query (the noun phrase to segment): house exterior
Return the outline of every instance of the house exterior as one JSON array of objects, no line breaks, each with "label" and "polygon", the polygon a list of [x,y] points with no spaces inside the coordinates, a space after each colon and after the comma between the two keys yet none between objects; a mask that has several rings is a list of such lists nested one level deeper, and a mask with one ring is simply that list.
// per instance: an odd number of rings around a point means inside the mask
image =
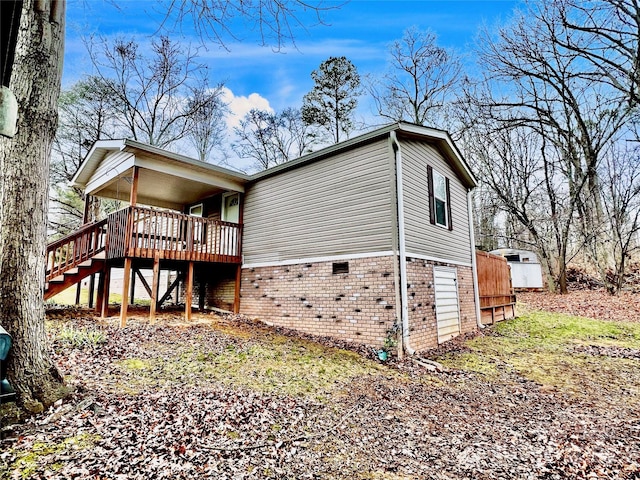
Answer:
[{"label": "house exterior", "polygon": [[[143,268],[179,270],[185,296],[202,308],[215,307],[231,310],[296,330],[379,346],[391,332],[400,330],[404,349],[409,352],[431,348],[459,334],[474,330],[480,322],[470,195],[477,182],[446,132],[405,123],[393,124],[250,176],[204,163],[130,140],[96,142],[72,180],[90,196],[122,199],[130,204],[116,220],[115,214],[94,232],[84,244],[106,244],[81,257],[104,258],[104,264],[92,269],[101,274],[102,290],[98,287],[98,306],[104,312],[109,267],[121,266],[132,271]],[[161,299],[156,282],[148,289],[152,295],[152,316]],[[128,285],[125,280],[121,318],[125,322]],[[52,261],[47,279],[59,279],[61,274]],[[187,301],[186,312],[189,317],[192,302]],[[51,256],[60,258],[53,248]]]}]

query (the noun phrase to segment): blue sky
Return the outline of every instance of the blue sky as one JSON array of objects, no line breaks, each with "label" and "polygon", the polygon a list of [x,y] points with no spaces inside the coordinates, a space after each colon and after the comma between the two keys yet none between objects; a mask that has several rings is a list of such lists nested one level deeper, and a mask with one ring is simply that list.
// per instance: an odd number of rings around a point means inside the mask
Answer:
[{"label": "blue sky", "polygon": [[[213,44],[208,44],[208,50],[201,50],[201,55],[209,66],[215,80],[222,80],[236,95],[245,96],[255,93],[267,99],[273,108],[296,106],[301,102],[301,98],[312,86],[310,72],[329,56],[346,56],[355,64],[361,74],[375,74],[385,68],[387,44],[401,37],[404,29],[415,25],[422,29],[430,29],[437,33],[440,45],[456,49],[465,54],[482,22],[493,25],[507,17],[516,5],[515,1],[450,0],[446,1],[424,0],[398,1],[366,0],[352,0],[341,7],[324,14],[325,25],[312,25],[297,32],[297,48],[288,48],[279,53],[257,45],[257,39],[249,33],[242,44],[231,40],[227,43],[229,52]],[[135,34],[141,42],[157,33],[158,15],[156,1],[71,0],[68,5],[67,49],[63,82],[67,87],[80,76],[91,72],[91,66],[80,38],[90,33],[127,36]],[[199,42],[186,31],[185,41]],[[340,2],[328,2],[330,6]]]}]

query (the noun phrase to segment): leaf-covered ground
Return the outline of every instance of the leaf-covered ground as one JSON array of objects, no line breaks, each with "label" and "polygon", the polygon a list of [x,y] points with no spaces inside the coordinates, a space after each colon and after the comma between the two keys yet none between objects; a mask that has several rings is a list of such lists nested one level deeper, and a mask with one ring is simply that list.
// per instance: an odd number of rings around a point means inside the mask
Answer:
[{"label": "leaf-covered ground", "polygon": [[627,322],[640,322],[640,293],[621,292],[617,295],[610,295],[603,289],[595,289],[593,290],[571,290],[567,295],[555,295],[542,292],[535,292],[519,293],[517,297],[519,301],[523,302],[533,308],[553,312],[558,312],[597,319]]},{"label": "leaf-covered ground", "polygon": [[114,318],[103,324],[81,311],[74,315],[53,315],[48,323],[53,355],[74,394],[47,412],[22,424],[3,429],[0,445],[0,479],[265,479],[429,479],[640,478],[640,323],[612,323],[521,309],[522,318],[490,327],[474,338],[460,339],[422,357],[443,363],[445,371],[430,371],[426,362],[392,360],[382,365],[366,349],[261,326],[241,318],[200,315],[188,326],[177,316],[166,313],[155,326],[133,318],[126,329],[119,329]]}]

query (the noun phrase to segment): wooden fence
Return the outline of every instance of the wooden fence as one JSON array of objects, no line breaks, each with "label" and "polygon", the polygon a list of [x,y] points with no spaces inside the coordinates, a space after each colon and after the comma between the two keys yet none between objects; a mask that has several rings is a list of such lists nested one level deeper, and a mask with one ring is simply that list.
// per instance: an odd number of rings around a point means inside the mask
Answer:
[{"label": "wooden fence", "polygon": [[510,267],[504,257],[476,250],[476,255],[478,283],[482,321],[483,324],[492,324],[499,320],[514,318],[516,314],[515,308],[516,298],[512,288]]}]

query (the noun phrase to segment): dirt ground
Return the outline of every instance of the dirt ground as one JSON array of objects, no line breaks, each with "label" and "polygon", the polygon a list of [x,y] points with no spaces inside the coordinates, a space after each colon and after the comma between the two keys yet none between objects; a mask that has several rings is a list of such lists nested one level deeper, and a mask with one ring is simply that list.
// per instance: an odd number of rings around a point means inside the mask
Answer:
[{"label": "dirt ground", "polygon": [[[432,371],[427,363],[393,359],[385,364],[375,360],[368,349],[261,326],[243,318],[196,315],[194,323],[186,325],[177,314],[165,314],[156,325],[148,325],[143,317],[131,320],[127,329],[119,329],[115,317],[102,324],[85,312],[70,310],[50,314],[51,353],[74,393],[44,414],[3,430],[0,442],[0,478],[5,479],[306,479],[640,479],[640,396],[638,336],[625,348],[584,344],[567,346],[573,362],[592,362],[605,355],[598,367],[603,378],[588,385],[603,394],[573,392],[522,376],[509,360],[509,352],[484,353],[483,362],[491,365],[491,371],[480,368],[448,368]],[[590,316],[638,321],[637,297],[618,298],[576,292],[562,298],[536,294],[520,295],[521,309],[543,308]],[[430,359],[471,357],[475,347],[459,338],[424,357]],[[629,368],[629,382],[604,388],[608,372],[622,368]],[[500,339],[502,334],[493,326],[471,341]],[[545,354],[531,341],[532,354]],[[625,358],[612,358],[611,352],[623,353]]]}]

